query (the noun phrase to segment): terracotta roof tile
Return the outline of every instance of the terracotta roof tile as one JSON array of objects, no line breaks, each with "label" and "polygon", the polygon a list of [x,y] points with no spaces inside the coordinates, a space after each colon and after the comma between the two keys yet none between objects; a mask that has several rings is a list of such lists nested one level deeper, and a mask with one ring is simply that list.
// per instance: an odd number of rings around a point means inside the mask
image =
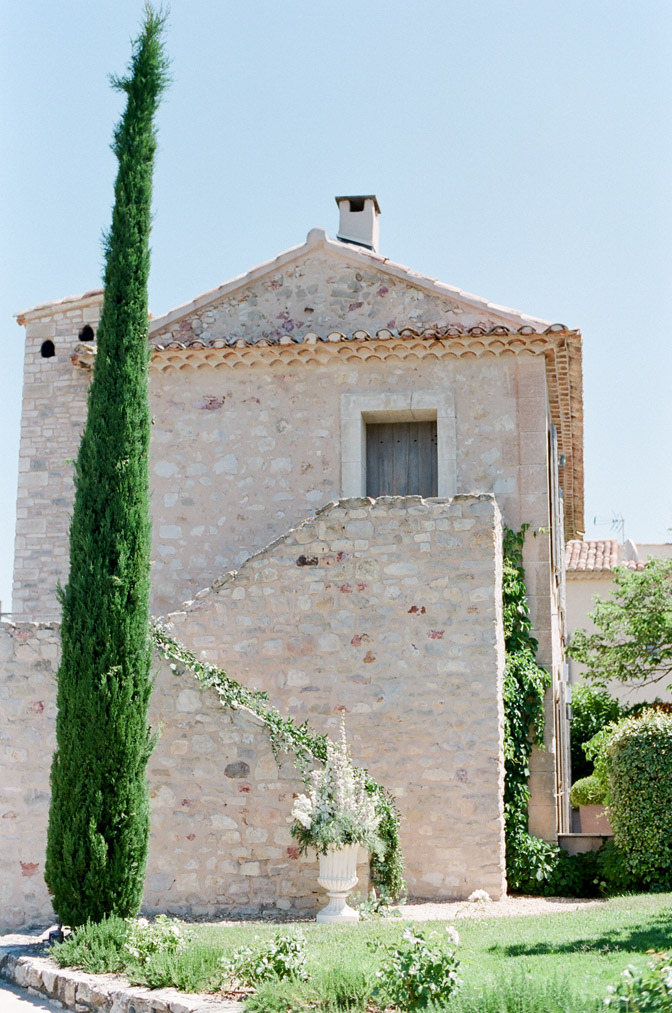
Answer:
[{"label": "terracotta roof tile", "polygon": [[565,563],[567,572],[597,572],[611,571],[619,562],[618,557],[619,547],[617,539],[583,541],[575,539],[567,542],[566,547]]}]

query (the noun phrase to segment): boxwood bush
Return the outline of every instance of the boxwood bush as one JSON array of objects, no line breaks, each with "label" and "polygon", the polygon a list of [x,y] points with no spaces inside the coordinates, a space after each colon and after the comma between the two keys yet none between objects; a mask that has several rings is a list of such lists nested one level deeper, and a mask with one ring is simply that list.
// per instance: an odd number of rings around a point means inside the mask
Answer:
[{"label": "boxwood bush", "polygon": [[570,799],[571,805],[575,808],[582,806],[604,805],[605,797],[603,788],[600,782],[595,776],[592,775],[575,781],[571,788],[570,795]]},{"label": "boxwood bush", "polygon": [[650,710],[637,717],[628,718],[615,727],[605,743],[604,750],[609,786],[609,812],[617,847],[625,857],[631,875],[647,889],[672,890],[672,715],[656,710]]}]

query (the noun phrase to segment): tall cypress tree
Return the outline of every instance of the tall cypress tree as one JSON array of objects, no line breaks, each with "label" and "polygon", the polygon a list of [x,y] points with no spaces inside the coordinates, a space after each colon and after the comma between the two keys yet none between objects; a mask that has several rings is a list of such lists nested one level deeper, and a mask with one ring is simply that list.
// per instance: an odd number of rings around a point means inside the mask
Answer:
[{"label": "tall cypress tree", "polygon": [[142,898],[149,832],[149,806],[146,766],[153,744],[146,716],[151,692],[149,625],[150,526],[148,484],[149,409],[148,404],[148,283],[152,177],[156,143],[154,116],[167,81],[167,65],[162,42],[164,18],[147,5],[141,31],[135,42],[128,77],[111,79],[114,86],[127,94],[126,109],[114,133],[113,149],[119,162],[111,227],[105,239],[104,299],[97,337],[97,354],[88,403],[88,414],[75,469],[76,494],[70,532],[70,575],[62,596],[62,658],[58,673],[57,747],[51,770],[52,797],[48,834],[45,876],[60,922],[75,925],[113,913],[128,917],[138,912]]}]

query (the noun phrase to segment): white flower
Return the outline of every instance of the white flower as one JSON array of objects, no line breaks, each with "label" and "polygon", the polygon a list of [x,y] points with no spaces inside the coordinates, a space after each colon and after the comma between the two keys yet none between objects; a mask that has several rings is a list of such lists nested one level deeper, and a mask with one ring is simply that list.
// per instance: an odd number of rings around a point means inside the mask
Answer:
[{"label": "white flower", "polygon": [[330,823],[338,818],[349,817],[364,829],[375,830],[380,819],[375,810],[375,803],[366,792],[364,771],[353,767],[345,734],[344,716],[342,715],[339,741],[335,743],[327,739],[327,757],[324,768],[311,772],[310,796],[299,795],[295,801],[292,811],[293,818],[307,829]]},{"label": "white flower", "polygon": [[452,925],[448,925],[445,930],[451,941],[455,946],[458,946],[460,941],[459,933],[457,931]]},{"label": "white flower", "polygon": [[487,892],[483,890],[475,890],[470,895],[468,899],[469,902],[490,902],[491,898]]},{"label": "white flower", "polygon": [[305,795],[299,794],[296,799],[292,811],[293,818],[299,822],[304,828],[309,829],[312,825],[313,802]]}]

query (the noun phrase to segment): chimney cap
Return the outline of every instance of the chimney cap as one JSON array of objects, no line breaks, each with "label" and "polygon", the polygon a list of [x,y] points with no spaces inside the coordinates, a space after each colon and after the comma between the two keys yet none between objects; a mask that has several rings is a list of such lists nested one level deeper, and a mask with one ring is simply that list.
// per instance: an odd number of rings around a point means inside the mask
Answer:
[{"label": "chimney cap", "polygon": [[379,240],[379,225],[378,221],[380,210],[376,196],[372,195],[340,196],[335,198],[339,211],[339,229],[336,237],[341,241],[363,247],[377,253]]},{"label": "chimney cap", "polygon": [[374,202],[374,207],[377,214],[381,214],[379,203],[375,194],[370,194],[366,195],[344,195],[335,197],[335,200],[338,206],[344,200],[360,202],[371,200]]}]

